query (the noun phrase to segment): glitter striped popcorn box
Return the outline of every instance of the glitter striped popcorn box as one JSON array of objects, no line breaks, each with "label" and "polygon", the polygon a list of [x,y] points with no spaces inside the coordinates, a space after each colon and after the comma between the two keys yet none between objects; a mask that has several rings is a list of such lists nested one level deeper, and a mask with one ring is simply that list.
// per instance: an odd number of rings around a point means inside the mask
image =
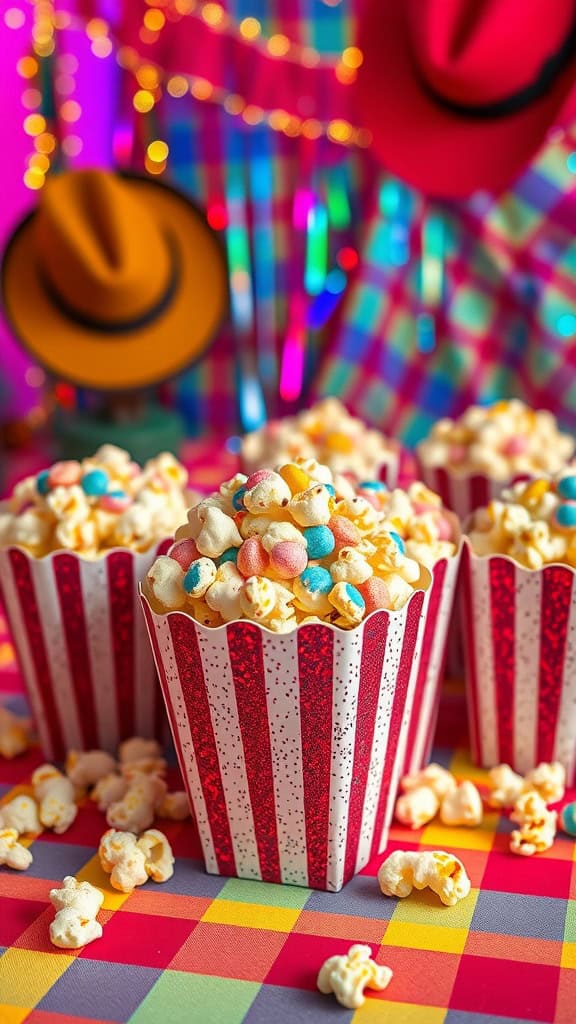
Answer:
[{"label": "glitter striped popcorn box", "polygon": [[401,611],[375,611],[353,630],[345,631],[328,624],[302,624],[289,634],[278,634],[245,619],[209,629],[179,610],[162,615],[153,612],[144,596],[142,601],[169,714],[176,749],[198,825],[207,872],[336,891],[385,846],[412,717],[422,713],[414,698],[417,673],[417,651],[422,633],[428,591],[416,590]]},{"label": "glitter striped popcorn box", "polygon": [[36,559],[20,548],[0,548],[0,584],[9,625],[43,753],[50,760],[63,761],[67,751],[99,748],[115,752],[120,740],[136,735],[166,739],[169,735],[163,701],[136,586],[158,554],[166,550],[168,541],[139,554],[127,549],[115,549],[96,559],[81,558],[75,553],[58,551]]},{"label": "glitter striped popcorn box", "polygon": [[429,467],[418,461],[418,476],[434,491],[441,496],[443,503],[450,509],[463,521],[477,508],[485,506],[491,501],[498,498],[503,490],[519,480],[529,479],[527,476],[516,476],[508,480],[495,480],[479,474],[459,476],[442,467]]},{"label": "glitter striped popcorn box", "polygon": [[461,600],[465,658],[465,671],[472,751],[475,761],[488,768],[505,761],[521,774],[531,770],[540,762],[560,761],[565,766],[568,786],[576,783],[576,572],[567,565],[549,564],[538,570],[525,569],[506,555],[477,556],[466,540],[462,559]]}]

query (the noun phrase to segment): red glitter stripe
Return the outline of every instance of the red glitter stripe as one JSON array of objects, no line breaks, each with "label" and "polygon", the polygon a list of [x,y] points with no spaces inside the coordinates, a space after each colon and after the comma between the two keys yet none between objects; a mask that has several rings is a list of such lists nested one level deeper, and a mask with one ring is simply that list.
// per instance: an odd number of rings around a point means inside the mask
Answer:
[{"label": "red glitter stripe", "polygon": [[[28,652],[34,664],[37,682],[37,687],[44,711],[44,716],[49,732],[52,751],[47,753],[53,760],[63,760],[67,754],[58,710],[55,700],[51,675],[41,627],[41,620],[27,556],[19,550],[10,550],[8,554],[10,560],[15,588],[20,606],[21,619],[27,634]],[[9,606],[5,607],[9,618]]]},{"label": "red glitter stripe", "polygon": [[380,853],[381,837],[384,826],[389,794],[396,765],[398,747],[401,733],[402,721],[404,714],[410,673],[414,656],[421,612],[425,594],[418,590],[410,599],[408,609],[396,682],[387,743],[384,753],[382,766],[383,772],[375,820],[371,851],[371,857]]},{"label": "red glitter stripe", "polygon": [[344,870],[344,883],[354,875],[360,837],[364,804],[378,705],[383,666],[389,622],[389,613],[383,611],[376,613],[365,627],[361,657],[359,689],[352,782],[349,800],[347,839]]},{"label": "red glitter stripe", "polygon": [[[419,667],[413,701],[416,712],[411,715],[405,759],[404,770],[409,772],[409,766],[420,723],[420,710],[426,687],[428,673],[434,638],[436,633],[438,614],[443,594],[443,587],[446,574],[447,564],[445,559],[435,565],[432,572],[433,580],[431,586],[421,649],[419,656]],[[438,689],[443,672],[439,671],[437,679]],[[440,669],[444,666],[442,661]]]},{"label": "red glitter stripe", "polygon": [[[216,744],[196,631],[193,620],[181,613],[173,613],[168,616],[168,621],[185,709],[194,749],[194,756],[202,788],[219,871],[221,875],[235,876],[237,872]],[[165,692],[169,693],[164,679]]]},{"label": "red glitter stripe", "polygon": [[473,475],[469,481],[470,489],[470,502],[469,511],[470,513],[475,509],[487,505],[490,501],[492,497],[489,484],[486,478],[480,475]]},{"label": "red glitter stripe", "polygon": [[515,675],[515,593],[516,587],[515,566],[504,558],[490,558],[489,573],[494,675],[498,740],[498,760],[510,764],[514,762],[514,744],[513,740],[515,691],[514,681]]},{"label": "red glitter stripe", "polygon": [[110,627],[111,631],[115,678],[115,686],[120,739],[133,736],[135,731],[135,672],[134,563],[133,554],[126,552],[114,552],[107,557],[107,568],[110,605]]},{"label": "red glitter stripe", "polygon": [[309,887],[327,889],[327,867],[330,797],[333,669],[333,632],[326,627],[313,625],[300,628],[298,635],[298,662],[304,799]]},{"label": "red glitter stripe", "polygon": [[82,734],[84,749],[93,749],[100,746],[98,732],[91,665],[89,655],[80,572],[80,565],[78,556],[64,553],[55,556],[53,560],[53,570],[60,603],[62,620],[74,692]]},{"label": "red glitter stripe", "polygon": [[261,632],[257,626],[245,623],[233,623],[227,627],[227,641],[234,684],[243,749],[258,852],[261,876],[264,881],[281,883],[281,878],[271,750]]},{"label": "red glitter stripe", "polygon": [[465,678],[468,709],[468,721],[470,737],[472,758],[476,763],[483,764],[482,738],[479,726],[480,719],[479,704],[478,678],[476,668],[474,639],[475,633],[474,615],[472,604],[472,577],[471,554],[468,546],[465,542],[463,549],[460,576],[459,590],[460,598],[460,619],[463,629],[464,672]]},{"label": "red glitter stripe", "polygon": [[554,761],[554,754],[557,722],[559,716],[570,614],[572,605],[572,592],[574,573],[569,568],[549,566],[543,570],[541,602],[540,659],[537,731],[537,763]]}]

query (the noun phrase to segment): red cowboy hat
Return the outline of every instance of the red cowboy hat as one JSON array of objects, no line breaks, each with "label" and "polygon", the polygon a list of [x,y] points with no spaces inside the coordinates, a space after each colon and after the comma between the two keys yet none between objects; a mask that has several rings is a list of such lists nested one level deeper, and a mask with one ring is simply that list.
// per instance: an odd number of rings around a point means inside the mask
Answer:
[{"label": "red cowboy hat", "polygon": [[374,152],[389,170],[428,194],[461,198],[480,188],[498,193],[512,181],[543,141],[548,128],[567,119],[567,109],[561,110],[576,80],[576,0],[370,0],[360,26],[358,43],[365,57],[356,84],[357,116],[372,133]]}]

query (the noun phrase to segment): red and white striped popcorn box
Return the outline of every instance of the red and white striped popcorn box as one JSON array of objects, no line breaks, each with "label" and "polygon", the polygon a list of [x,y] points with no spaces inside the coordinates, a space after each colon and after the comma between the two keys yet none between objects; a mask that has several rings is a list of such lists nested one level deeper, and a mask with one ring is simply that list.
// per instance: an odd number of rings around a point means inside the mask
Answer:
[{"label": "red and white striped popcorn box", "polygon": [[486,768],[506,762],[523,775],[541,762],[560,761],[565,767],[568,786],[576,783],[576,571],[567,565],[551,564],[537,570],[525,569],[510,558],[502,555],[476,556],[466,541],[462,563],[461,599],[465,657],[465,668],[472,751],[475,761]]},{"label": "red and white striped popcorn box", "polygon": [[344,631],[327,624],[301,625],[290,634],[277,634],[244,619],[210,630],[180,611],[158,616],[141,597],[169,714],[177,754],[198,825],[207,872],[336,891],[385,846],[412,716],[422,714],[414,699],[417,669],[415,657],[424,623],[425,591],[417,590],[401,611],[375,611],[354,630]]},{"label": "red and white striped popcorn box", "polygon": [[138,596],[138,581],[143,578],[157,555],[166,549],[166,541],[142,554],[120,548],[94,559],[81,558],[75,553],[58,551],[38,559],[15,547],[0,549],[0,583],[5,609],[39,739],[45,757],[53,761],[63,761],[68,750],[105,749],[114,754],[120,740],[135,735],[165,739],[169,736],[162,696]]},{"label": "red and white striped popcorn box", "polygon": [[420,710],[419,716],[411,716],[404,768],[404,773],[410,774],[419,771],[429,760],[437,722],[440,697],[446,658],[449,629],[452,619],[463,543],[461,539],[453,557],[440,559],[433,567],[431,587],[425,598],[425,622],[417,655],[418,665],[414,701]]}]

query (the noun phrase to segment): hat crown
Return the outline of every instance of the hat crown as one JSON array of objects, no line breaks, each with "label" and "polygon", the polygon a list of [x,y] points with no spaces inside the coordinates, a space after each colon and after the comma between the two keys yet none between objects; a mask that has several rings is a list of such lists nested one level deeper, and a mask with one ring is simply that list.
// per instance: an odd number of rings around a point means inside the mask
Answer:
[{"label": "hat crown", "polygon": [[408,27],[412,56],[417,73],[437,97],[456,104],[484,105],[497,103],[530,86],[538,76],[546,62],[557,54],[573,28],[576,16],[576,3],[570,0],[485,0],[411,0]]},{"label": "hat crown", "polygon": [[146,208],[119,177],[106,171],[86,170],[62,173],[49,178],[42,194],[34,225],[36,255],[41,273],[58,300],[80,317],[116,324],[138,318],[155,305],[166,289],[171,273],[170,242]]}]

